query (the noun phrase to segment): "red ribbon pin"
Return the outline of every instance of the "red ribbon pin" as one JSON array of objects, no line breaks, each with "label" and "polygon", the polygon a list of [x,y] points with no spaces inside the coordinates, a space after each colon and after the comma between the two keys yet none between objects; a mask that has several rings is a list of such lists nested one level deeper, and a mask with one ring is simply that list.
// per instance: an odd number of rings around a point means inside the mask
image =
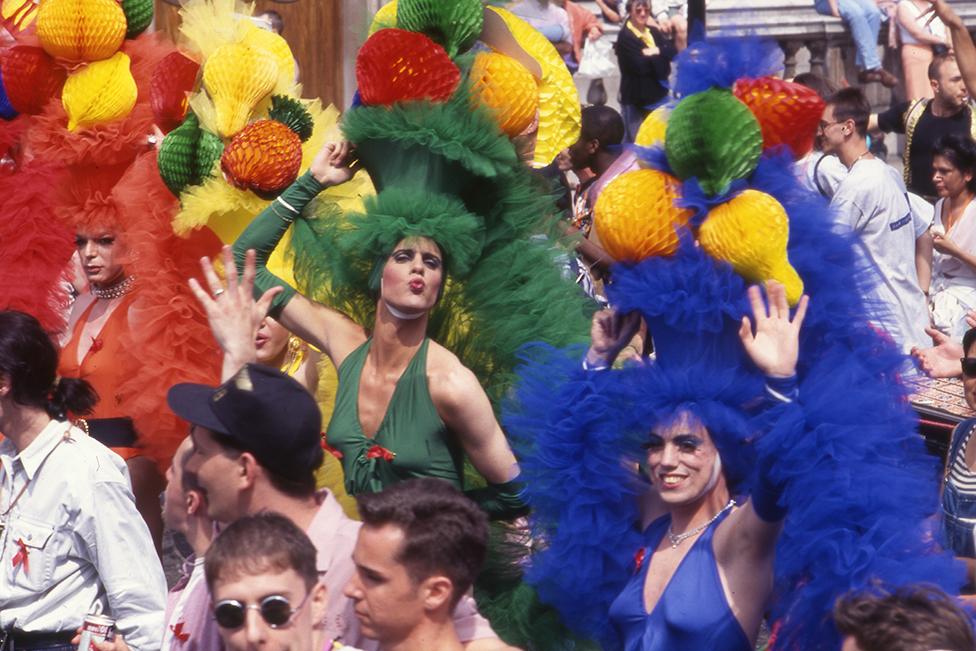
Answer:
[{"label": "red ribbon pin", "polygon": [[374,445],[368,449],[365,455],[367,459],[373,459],[380,458],[388,462],[392,462],[396,454],[379,445]]},{"label": "red ribbon pin", "polygon": [[180,643],[184,643],[188,641],[190,634],[183,631],[184,622],[180,621],[174,625],[170,625],[170,628],[174,636]]},{"label": "red ribbon pin", "polygon": [[21,538],[16,541],[19,550],[16,555],[12,559],[12,563],[13,567],[17,567],[19,565],[23,565],[23,567],[25,574],[29,572],[29,551],[22,538]]}]

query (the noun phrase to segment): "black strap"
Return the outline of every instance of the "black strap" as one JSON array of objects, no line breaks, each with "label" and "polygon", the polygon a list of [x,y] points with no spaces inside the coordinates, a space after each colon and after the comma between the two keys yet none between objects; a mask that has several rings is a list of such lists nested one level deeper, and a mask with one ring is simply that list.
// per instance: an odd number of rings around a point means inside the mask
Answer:
[{"label": "black strap", "polygon": [[813,175],[813,179],[816,187],[819,193],[824,197],[830,199],[820,183],[818,172],[820,165],[826,156],[824,153],[817,161],[814,166]]},{"label": "black strap", "polygon": [[103,418],[86,420],[90,436],[109,448],[118,448],[135,447],[137,439],[136,432],[131,418]]}]

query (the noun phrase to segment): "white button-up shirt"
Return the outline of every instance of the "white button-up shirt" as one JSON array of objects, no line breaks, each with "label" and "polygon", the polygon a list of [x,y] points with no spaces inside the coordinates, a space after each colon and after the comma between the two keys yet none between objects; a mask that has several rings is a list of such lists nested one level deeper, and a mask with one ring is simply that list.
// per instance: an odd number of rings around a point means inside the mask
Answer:
[{"label": "white button-up shirt", "polygon": [[[0,535],[0,628],[33,632],[74,632],[97,602],[105,614],[115,619],[130,648],[141,651],[159,650],[163,631],[166,588],[163,572],[147,527],[136,509],[124,460],[68,422],[51,421],[21,454],[8,439],[0,443],[0,515],[0,523],[7,523]],[[24,485],[27,489],[10,509]]]}]

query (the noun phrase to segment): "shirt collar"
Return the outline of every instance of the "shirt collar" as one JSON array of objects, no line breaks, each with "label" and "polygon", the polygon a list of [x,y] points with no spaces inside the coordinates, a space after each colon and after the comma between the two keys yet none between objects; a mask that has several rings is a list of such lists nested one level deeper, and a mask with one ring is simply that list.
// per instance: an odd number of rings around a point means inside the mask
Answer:
[{"label": "shirt collar", "polygon": [[9,439],[0,444],[0,463],[11,469],[14,462],[19,460],[29,481],[33,479],[41,464],[50,452],[61,440],[66,431],[70,428],[70,424],[52,419],[31,443],[22,451],[18,454],[16,448]]}]

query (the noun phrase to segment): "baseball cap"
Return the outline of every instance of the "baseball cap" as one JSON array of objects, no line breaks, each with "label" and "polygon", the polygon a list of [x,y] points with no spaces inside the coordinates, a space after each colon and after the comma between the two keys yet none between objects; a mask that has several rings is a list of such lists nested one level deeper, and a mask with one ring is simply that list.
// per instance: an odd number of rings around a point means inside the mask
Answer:
[{"label": "baseball cap", "polygon": [[190,383],[178,384],[170,388],[167,398],[170,408],[182,419],[223,435],[235,442],[241,449],[252,454],[261,465],[276,475],[285,478],[303,477],[317,468],[322,460],[321,433],[321,415],[317,404],[305,388],[292,378],[276,369],[252,363],[243,367],[229,380],[217,387]]}]

